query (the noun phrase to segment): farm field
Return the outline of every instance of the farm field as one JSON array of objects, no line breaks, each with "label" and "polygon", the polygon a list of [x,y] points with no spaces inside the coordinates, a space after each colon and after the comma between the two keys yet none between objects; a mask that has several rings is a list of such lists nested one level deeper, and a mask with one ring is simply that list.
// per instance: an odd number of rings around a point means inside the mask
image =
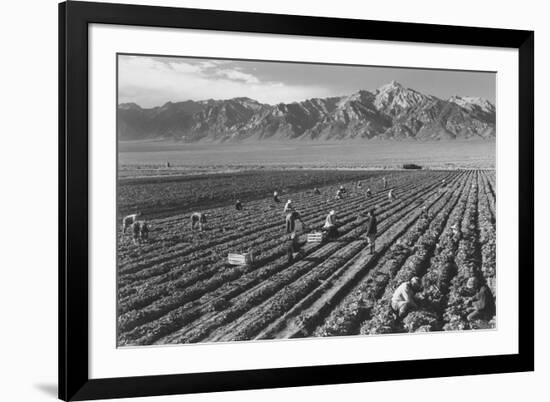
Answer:
[{"label": "farm field", "polygon": [[163,176],[119,179],[117,203],[119,215],[124,215],[138,210],[144,213],[147,218],[171,215],[191,211],[197,208],[201,209],[227,205],[239,199],[243,202],[264,198],[276,189],[282,194],[356,180],[371,178],[383,175],[391,178],[392,172],[355,170],[261,170],[249,170],[230,173],[216,173],[175,176]]},{"label": "farm field", "polygon": [[[495,328],[496,319],[469,322],[466,318],[473,294],[465,285],[469,277],[476,277],[496,295],[495,182],[494,170],[388,171],[301,171],[291,172],[285,188],[277,187],[278,176],[270,173],[256,182],[244,173],[236,176],[246,195],[243,211],[236,211],[233,206],[234,195],[227,187],[209,182],[208,221],[204,231],[191,232],[189,225],[189,213],[195,205],[205,205],[205,198],[197,197],[207,180],[128,182],[128,188],[118,192],[128,200],[121,210],[142,209],[150,225],[150,240],[138,246],[119,230],[117,290],[118,298],[117,345],[122,346],[273,339],[304,337],[381,334]],[[306,244],[304,231],[300,235],[304,253],[289,265],[286,256],[283,205],[290,198],[310,229],[321,227],[329,210],[334,209],[338,218],[340,235],[336,240]],[[419,308],[400,321],[391,313],[389,304],[395,287],[414,276],[421,277],[423,287],[419,295]],[[375,207],[378,224],[376,251],[370,255],[367,245],[365,211]],[[231,266],[226,263],[228,253],[254,250],[255,262],[252,266]],[[381,174],[388,179],[388,188],[395,188],[396,199],[391,203],[381,183]],[[154,214],[159,199],[170,199],[166,194],[178,194],[162,208],[165,214]],[[349,190],[343,200],[337,200],[334,196],[341,183]],[[282,203],[276,204],[268,194],[279,188]],[[369,186],[374,195],[368,199],[364,192]],[[312,191],[313,186],[321,188],[320,196]],[[424,205],[428,215],[420,214]],[[169,188],[174,182],[181,188]],[[443,178],[448,184],[440,186]]]}]

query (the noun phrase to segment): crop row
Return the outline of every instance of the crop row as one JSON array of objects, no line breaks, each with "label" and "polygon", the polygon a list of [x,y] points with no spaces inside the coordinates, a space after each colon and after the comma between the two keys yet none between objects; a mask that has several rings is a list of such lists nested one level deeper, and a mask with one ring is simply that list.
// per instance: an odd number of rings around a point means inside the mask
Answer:
[{"label": "crop row", "polygon": [[[140,291],[140,284],[135,281],[125,282],[125,276],[119,279],[122,287],[119,291],[119,306],[122,312],[132,308],[131,306],[125,307],[126,302],[123,295],[131,296],[131,294],[123,293],[125,289],[133,289],[133,293],[140,293],[140,297],[145,298],[144,293],[151,293],[164,294],[171,290],[167,288],[181,287],[190,282],[185,278],[183,283],[178,282],[178,278],[191,275],[205,278],[225,265],[224,259],[227,252],[239,248],[254,248],[257,252],[259,261],[268,261],[274,258],[273,249],[276,254],[281,254],[280,244],[284,241],[284,235],[279,231],[272,230],[255,232],[247,236],[243,236],[228,243],[211,247],[201,254],[194,254],[192,262],[187,264],[184,270],[181,261],[170,261],[154,268],[155,273],[150,269],[144,279],[157,275],[156,280],[144,282],[144,292]],[[346,223],[356,217],[357,208],[366,208],[376,205],[380,207],[389,202],[384,198],[377,197],[367,201],[360,196],[346,201],[339,211],[340,222]],[[309,226],[320,225],[324,217],[315,206],[306,208],[303,218]],[[161,283],[170,281],[169,285],[163,287]],[[277,220],[282,219],[277,216]],[[151,287],[151,292],[147,291]]]},{"label": "crop row", "polygon": [[419,309],[409,314],[403,322],[404,330],[412,331],[441,330],[443,324],[442,315],[447,303],[448,291],[452,281],[457,272],[455,257],[462,234],[460,227],[466,207],[472,183],[470,179],[466,184],[466,190],[461,195],[460,199],[448,218],[446,226],[436,246],[436,250],[426,273],[422,278],[423,290],[419,297]]},{"label": "crop row", "polygon": [[[417,209],[409,216],[410,220],[401,222],[385,235],[377,238],[377,253],[372,256],[366,247],[350,261],[293,307],[279,319],[259,334],[257,338],[301,337],[310,335],[332,310],[338,304],[372,267],[377,265],[378,261],[385,258],[396,242],[408,237],[408,233],[418,233],[426,227],[429,218],[423,215],[421,211]],[[424,202],[424,206],[433,214],[438,214],[447,203],[451,197],[449,192],[438,191]],[[344,318],[342,313],[351,310],[346,308],[345,302],[343,308],[337,308],[341,314],[332,312],[332,317],[350,319],[350,316]],[[456,183],[449,183],[449,187],[453,187]],[[458,185],[462,180],[457,180]],[[349,297],[355,294],[353,291]]]},{"label": "crop row", "polygon": [[[177,242],[178,236],[171,233],[170,228],[162,228],[170,236],[175,239],[174,247],[165,247],[163,240],[155,242],[162,245],[162,253],[158,253],[160,245],[152,249],[153,256],[147,255],[149,249],[139,250],[139,260],[134,257],[128,259],[129,263],[123,264],[123,256],[119,254],[119,274],[123,277],[127,274],[139,271],[149,267],[153,267],[169,261],[173,264],[175,259],[202,250],[209,251],[214,246],[233,240],[238,240],[247,235],[260,235],[262,231],[272,231],[277,227],[282,227],[280,222],[283,218],[282,205],[272,209],[268,208],[273,205],[270,201],[262,201],[257,207],[256,213],[246,214],[237,214],[237,220],[234,212],[226,208],[215,211],[218,216],[228,221],[224,222],[213,219],[208,225],[208,230],[204,232],[189,233],[187,216],[180,216],[177,224],[172,231],[185,234],[180,235],[179,239],[184,236],[196,243],[189,245],[189,241],[181,241]],[[342,201],[334,200],[331,190],[329,200],[324,196],[297,194],[293,197],[296,206],[306,205],[316,212],[323,205],[328,208],[343,205]],[[360,195],[344,201],[344,203],[365,198]],[[407,183],[404,177],[395,184]],[[384,195],[380,194],[376,197],[379,201]],[[301,195],[305,199],[301,200],[297,195]],[[324,189],[324,193],[329,190]]]},{"label": "crop row", "polygon": [[445,323],[443,330],[460,330],[470,328],[470,324],[467,319],[468,308],[470,307],[472,298],[474,294],[466,285],[469,278],[476,277],[481,280],[481,256],[479,240],[478,212],[479,175],[472,187],[461,227],[462,235],[455,260],[457,267],[457,273],[452,282],[449,293],[447,307],[443,315]]},{"label": "crop row", "polygon": [[[429,227],[429,217],[423,217],[397,242],[393,245],[389,251],[357,286],[330,315],[321,326],[316,329],[314,335],[319,336],[346,335],[358,333],[360,323],[366,320],[376,302],[382,295],[388,283],[395,275],[402,265],[415,250],[413,246],[419,238]],[[455,205],[462,193],[463,187],[468,181],[466,176],[455,185],[454,191],[449,191],[439,204],[428,210],[428,215],[446,214],[455,210]]]},{"label": "crop row", "polygon": [[[175,327],[182,326],[192,318],[192,310],[189,305],[185,305],[172,312],[162,319],[163,320],[159,324],[161,328],[164,323],[168,328],[159,332],[170,333]],[[333,252],[337,250],[339,245],[336,243],[329,243],[310,255],[306,256],[306,260],[310,258],[314,260],[316,258],[323,257],[323,252]],[[282,258],[274,261],[266,267],[262,267],[262,269],[272,267],[276,271],[284,266],[284,262],[282,265]],[[267,281],[263,280],[262,283],[267,282],[267,284],[277,286],[280,282],[278,277],[274,277]],[[343,231],[350,230],[357,227],[356,223],[349,222],[347,229],[344,225],[342,229]],[[305,264],[303,263],[294,264],[294,268]],[[201,314],[200,310],[197,315]],[[354,233],[350,233],[350,235],[354,235]],[[396,208],[394,206],[392,210]],[[284,272],[285,275],[288,272]],[[143,333],[145,331],[139,331]]]},{"label": "crop row", "polygon": [[397,320],[390,305],[391,299],[396,288],[402,283],[409,280],[414,276],[421,277],[428,269],[430,259],[436,248],[439,239],[448,221],[449,215],[441,214],[434,217],[425,233],[420,237],[415,245],[415,252],[409,256],[403,265],[396,274],[390,281],[383,295],[376,303],[370,312],[370,318],[363,323],[360,330],[360,334],[390,333],[414,330],[418,330],[422,327],[424,330],[431,329],[436,321],[435,317],[426,317],[422,320],[417,320],[414,314],[408,314],[403,321]]},{"label": "crop row", "polygon": [[[207,339],[212,340],[223,340],[248,339],[255,336],[270,323],[288,310],[299,300],[307,295],[323,282],[330,282],[334,273],[345,271],[345,264],[353,258],[365,248],[366,240],[359,239],[353,241],[324,260],[313,269],[309,269],[303,277],[287,286],[282,287],[279,292],[254,309],[241,316],[229,326],[221,329]],[[418,209],[414,202],[414,192],[409,200],[409,207],[400,214],[393,214],[390,210],[389,218],[381,227],[380,246],[384,247],[384,233],[388,232],[387,236],[391,237],[393,233],[401,231],[400,227],[409,225],[416,217],[414,211]]]},{"label": "crop row", "polygon": [[[128,300],[121,299],[119,303],[119,308],[122,313],[132,309],[139,308],[159,298],[169,294],[178,289],[186,287],[199,280],[207,278],[224,267],[225,263],[224,259],[226,254],[231,248],[237,246],[233,244],[227,244],[223,250],[216,250],[210,254],[208,259],[202,259],[197,256],[192,263],[187,265],[186,270],[178,270],[177,276],[173,275],[165,274],[162,282],[158,281],[153,282],[149,281],[145,285],[146,289],[138,294],[138,298],[134,297]],[[251,241],[245,236],[241,241],[240,246],[244,248],[256,248],[258,253],[257,257],[259,261],[267,262],[285,253],[280,246],[283,242],[284,238],[277,232],[276,236],[269,240],[264,235],[256,237]],[[361,206],[361,201],[353,203],[347,202],[340,219],[344,224],[353,220],[356,216],[356,209]],[[304,214],[304,218],[309,225],[318,224],[322,222],[319,218],[319,213]],[[168,283],[164,283],[167,276],[171,281]],[[363,205],[372,205],[376,200]],[[306,218],[311,215],[311,219]],[[134,303],[137,298],[137,304]]]}]

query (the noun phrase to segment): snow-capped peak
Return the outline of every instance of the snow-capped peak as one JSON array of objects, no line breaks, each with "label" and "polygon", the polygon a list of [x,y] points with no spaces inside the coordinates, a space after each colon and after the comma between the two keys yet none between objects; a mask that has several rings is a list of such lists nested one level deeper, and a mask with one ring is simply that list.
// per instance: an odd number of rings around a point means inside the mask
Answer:
[{"label": "snow-capped peak", "polygon": [[391,113],[397,113],[401,110],[413,107],[427,100],[428,97],[416,91],[404,87],[399,83],[395,81],[391,81],[391,82],[382,86],[376,91],[376,95],[374,103],[377,108],[385,110]]},{"label": "snow-capped peak", "polygon": [[494,113],[495,109],[494,105],[486,99],[479,97],[470,97],[454,96],[449,99],[449,102],[452,102],[466,109],[471,110],[478,108],[485,112],[490,113]]}]

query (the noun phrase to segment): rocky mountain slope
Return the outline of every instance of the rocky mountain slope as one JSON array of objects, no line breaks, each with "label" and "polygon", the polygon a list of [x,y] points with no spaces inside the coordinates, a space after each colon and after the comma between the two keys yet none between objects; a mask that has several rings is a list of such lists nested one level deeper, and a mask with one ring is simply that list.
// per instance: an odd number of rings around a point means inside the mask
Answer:
[{"label": "rocky mountain slope", "polygon": [[224,100],[187,101],[174,103],[169,102],[162,106],[146,109],[134,103],[127,103],[118,105],[118,132],[120,140],[160,138],[169,138],[188,142],[207,141],[211,142],[273,140],[343,140],[360,139],[425,140],[490,139],[495,138],[495,107],[487,99],[455,96],[445,100],[407,88],[394,81],[372,92],[361,90],[348,96],[314,99],[286,104],[267,105],[248,98],[236,98]]}]

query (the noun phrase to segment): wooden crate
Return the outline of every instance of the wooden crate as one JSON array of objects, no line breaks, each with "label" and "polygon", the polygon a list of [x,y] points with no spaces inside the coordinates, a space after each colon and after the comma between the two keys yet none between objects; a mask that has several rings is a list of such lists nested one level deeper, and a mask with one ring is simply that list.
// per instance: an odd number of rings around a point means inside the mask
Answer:
[{"label": "wooden crate", "polygon": [[251,252],[247,252],[249,253],[229,253],[228,256],[228,263],[231,265],[248,265],[252,264],[253,260],[253,256]]},{"label": "wooden crate", "polygon": [[323,242],[325,238],[325,234],[322,232],[314,232],[312,233],[308,233],[306,238],[308,243],[319,243]]}]

